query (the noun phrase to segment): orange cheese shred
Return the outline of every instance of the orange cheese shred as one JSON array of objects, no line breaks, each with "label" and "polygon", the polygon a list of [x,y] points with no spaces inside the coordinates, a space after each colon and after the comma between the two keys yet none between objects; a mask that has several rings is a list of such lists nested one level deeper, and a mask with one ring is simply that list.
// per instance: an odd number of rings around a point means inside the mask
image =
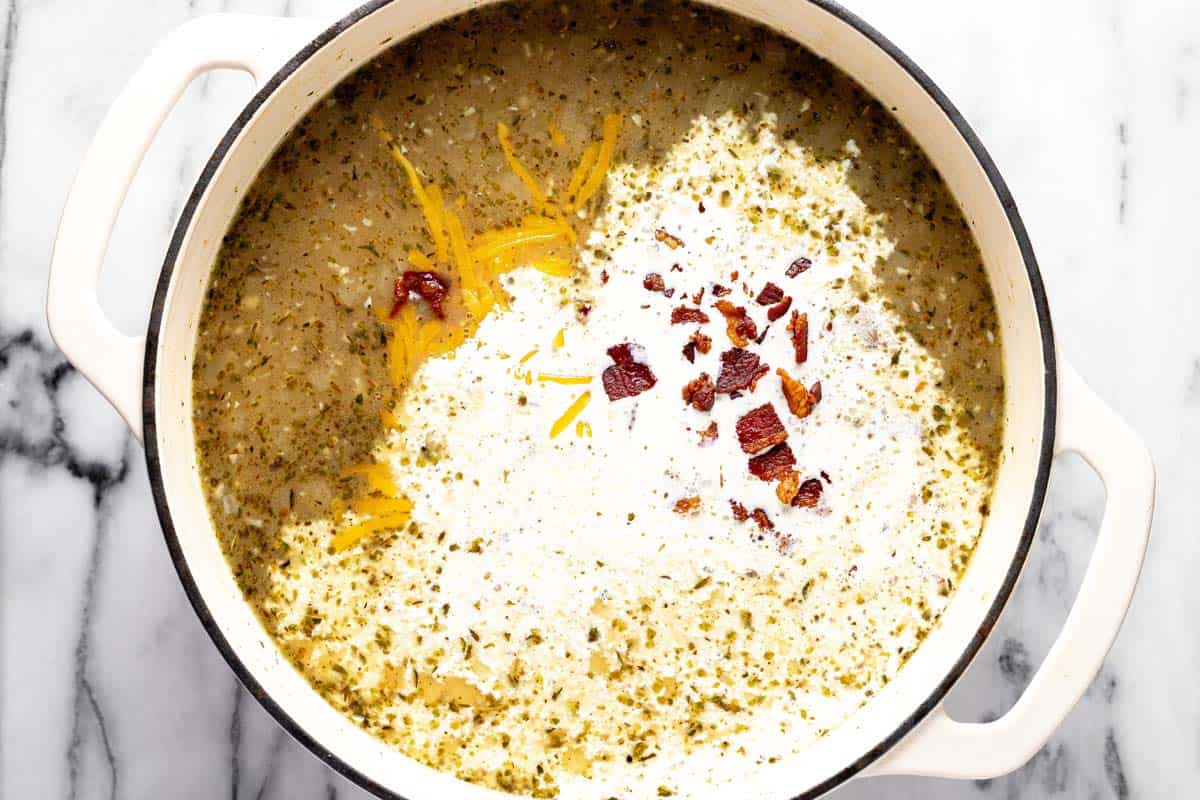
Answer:
[{"label": "orange cheese shred", "polygon": [[409,180],[412,190],[423,213],[437,252],[437,260],[445,261],[447,253],[447,240],[442,218],[443,211],[440,192],[434,187],[433,197],[425,189],[415,168],[405,156],[397,145],[393,142],[390,146],[393,157],[403,168]]},{"label": "orange cheese shred", "polygon": [[509,167],[517,176],[533,197],[538,208],[543,207],[547,201],[547,195],[542,190],[533,176],[517,158],[511,144],[508,127],[502,123],[498,123],[497,128],[498,138],[506,161]]},{"label": "orange cheese shred", "polygon": [[577,376],[542,373],[538,373],[537,380],[541,383],[551,383],[565,385],[589,385],[592,381],[592,376]]},{"label": "orange cheese shred", "polygon": [[577,398],[553,424],[550,430],[550,439],[555,438],[565,430],[585,408],[589,402],[591,395],[590,391],[586,391]]},{"label": "orange cheese shred", "polygon": [[601,187],[613,157],[622,120],[621,116],[617,114],[606,114],[603,123],[603,136],[595,164],[588,178],[580,189],[578,194],[568,205],[567,209],[572,210],[581,206],[591,199]]}]

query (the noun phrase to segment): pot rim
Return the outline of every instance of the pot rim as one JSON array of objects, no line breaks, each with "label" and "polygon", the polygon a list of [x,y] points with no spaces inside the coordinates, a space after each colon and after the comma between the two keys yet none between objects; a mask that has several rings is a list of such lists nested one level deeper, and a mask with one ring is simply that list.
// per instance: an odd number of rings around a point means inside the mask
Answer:
[{"label": "pot rim", "polygon": [[[939,704],[970,665],[1000,617],[1025,564],[1037,528],[1047,488],[1056,432],[1057,406],[1057,364],[1053,330],[1046,292],[1029,237],[1013,198],[994,161],[962,114],[927,74],[897,46],[867,22],[833,0],[805,0],[856,30],[893,60],[935,102],[967,144],[1001,204],[1024,263],[1039,326],[1044,371],[1042,435],[1030,504],[1013,558],[983,620],[957,660],[931,693],[887,736],[824,781],[794,796],[793,800],[807,800],[821,796],[860,773],[905,737]],[[407,800],[404,796],[375,782],[323,746],[317,738],[293,719],[254,678],[215,620],[186,561],[168,506],[157,441],[155,393],[159,333],[174,269],[198,205],[238,137],[268,98],[317,51],[359,22],[397,0],[368,0],[321,32],[274,73],[246,104],[215,148],[181,212],[167,250],[155,292],[148,325],[143,370],[142,412],[147,473],[169,555],[188,599],[206,632],[243,687],[251,694],[285,731],[340,775],[384,800]]]}]

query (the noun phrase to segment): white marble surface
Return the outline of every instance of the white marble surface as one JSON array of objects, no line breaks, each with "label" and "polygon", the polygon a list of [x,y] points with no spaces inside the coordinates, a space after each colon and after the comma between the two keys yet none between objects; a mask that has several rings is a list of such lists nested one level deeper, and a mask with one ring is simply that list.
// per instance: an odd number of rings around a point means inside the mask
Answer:
[{"label": "white marble surface", "polygon": [[[288,738],[237,684],[194,617],[169,564],[149,494],[142,453],[104,401],[58,354],[47,336],[43,312],[46,272],[57,218],[72,174],[106,107],[154,42],[187,17],[218,10],[334,16],[353,0],[106,0],[10,0],[1,12],[0,187],[0,798],[366,798]],[[1051,742],[1022,771],[987,783],[961,783],[910,778],[860,781],[834,794],[838,798],[1183,798],[1200,794],[1200,631],[1200,530],[1200,321],[1194,310],[1200,297],[1200,3],[1073,0],[993,3],[854,1],[848,3],[916,59],[962,109],[1000,165],[1024,214],[1048,284],[1061,347],[1093,385],[1146,436],[1159,467],[1159,504],[1150,553],[1134,607],[1100,677]],[[1016,597],[986,649],[951,698],[951,709],[962,719],[994,718],[1011,704],[1057,632],[1085,568],[1104,497],[1098,480],[1075,459],[1056,463],[1040,536]],[[129,198],[111,250],[102,290],[107,309],[129,332],[143,328],[158,264],[180,206],[213,144],[248,95],[249,79],[220,73],[195,83],[159,138]]]}]

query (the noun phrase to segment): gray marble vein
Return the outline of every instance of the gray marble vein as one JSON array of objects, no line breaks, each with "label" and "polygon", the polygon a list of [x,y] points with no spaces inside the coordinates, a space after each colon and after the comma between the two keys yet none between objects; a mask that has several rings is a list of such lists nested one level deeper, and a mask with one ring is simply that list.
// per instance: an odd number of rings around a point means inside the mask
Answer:
[{"label": "gray marble vein", "polygon": [[[155,42],[190,16],[221,11],[334,17],[354,0],[129,0],[10,0],[2,6],[3,53],[0,57],[0,798],[350,800],[367,797],[289,738],[235,680],[195,618],[168,560],[150,498],[142,453],[118,417],[51,344],[43,318],[46,272],[59,212],[80,158],[108,105]],[[1200,615],[1199,546],[1200,487],[1200,241],[1193,233],[1200,204],[1200,7],[1192,0],[971,4],[947,0],[846,2],[915,58],[968,116],[1001,168],[1022,210],[1049,288],[1061,348],[1100,393],[1145,436],[1159,465],[1159,504],[1150,554],[1124,630],[1093,685],[1046,746],[1023,769],[980,783],[905,778],[865,779],[833,793],[837,800],[999,798],[1179,798],[1200,796],[1200,640],[1194,620]],[[1063,623],[1086,569],[1105,500],[1105,488],[1079,458],[1057,460],[1036,544],[1015,596],[986,647],[947,701],[952,715],[966,721],[996,720],[1020,697]],[[159,264],[178,212],[213,146],[253,89],[246,75],[220,72],[196,80],[165,125],[135,182],[114,235],[101,284],[102,304],[121,328],[143,329]]]}]

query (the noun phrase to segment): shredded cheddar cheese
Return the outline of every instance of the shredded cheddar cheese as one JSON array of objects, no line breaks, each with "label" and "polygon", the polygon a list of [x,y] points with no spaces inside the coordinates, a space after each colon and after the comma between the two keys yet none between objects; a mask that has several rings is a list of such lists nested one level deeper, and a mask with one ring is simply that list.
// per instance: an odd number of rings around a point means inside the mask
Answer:
[{"label": "shredded cheddar cheese", "polygon": [[550,439],[555,438],[570,425],[589,403],[591,395],[590,391],[586,391],[577,398],[555,422],[550,429]]},{"label": "shredded cheddar cheese", "polygon": [[552,383],[566,385],[586,385],[592,382],[591,376],[576,376],[540,373],[536,379],[542,383]]},{"label": "shredded cheddar cheese", "polygon": [[547,203],[547,195],[542,190],[532,175],[517,158],[511,144],[508,127],[502,123],[497,124],[497,135],[507,164],[520,180],[533,197],[538,209],[542,208]]},{"label": "shredded cheddar cheese", "polygon": [[[392,318],[384,308],[376,308],[377,317],[391,329],[387,350],[390,381],[398,388],[405,386],[426,358],[440,356],[452,358],[457,347],[467,340],[494,308],[508,309],[510,299],[497,278],[505,272],[526,264],[552,277],[569,277],[574,271],[573,259],[553,249],[577,244],[577,233],[563,211],[573,211],[594,196],[602,184],[614,154],[621,117],[611,113],[603,118],[603,139],[586,147],[568,186],[563,207],[554,204],[530,171],[521,163],[512,145],[509,127],[500,122],[496,134],[506,163],[533,198],[534,212],[514,226],[485,231],[469,238],[458,214],[448,206],[441,190],[436,184],[426,184],[393,135],[386,131],[378,117],[371,120],[380,138],[403,171],[425,221],[433,247],[432,255],[414,248],[405,255],[413,270],[433,272],[445,266],[456,280],[466,318],[458,321],[419,318],[414,304],[404,304]],[[333,551],[341,552],[372,534],[407,524],[413,504],[401,496],[386,462],[351,467],[346,473],[364,476],[370,493],[349,503],[355,519],[334,534]],[[590,400],[590,392],[584,392],[551,427],[551,439],[557,436],[571,424]],[[539,373],[538,382],[568,385],[590,385],[592,377]],[[401,424],[392,412],[382,412],[384,428],[395,431]],[[556,146],[565,147],[567,138],[550,122],[549,133]],[[533,372],[526,370],[513,373],[517,380],[533,385]],[[591,435],[591,428],[581,421],[576,427],[577,436]],[[552,343],[556,350],[564,345],[564,331],[560,330]],[[461,211],[467,205],[461,194],[451,205]],[[539,351],[535,347],[519,361],[523,365]],[[338,500],[335,517],[340,519],[346,511]]]},{"label": "shredded cheddar cheese", "polygon": [[548,132],[551,140],[557,148],[562,149],[567,146],[567,140],[563,133],[553,121],[548,122]]},{"label": "shredded cheddar cheese", "polygon": [[603,129],[603,136],[596,159],[596,163],[587,179],[579,190],[579,194],[568,205],[567,210],[578,208],[585,204],[600,188],[605,178],[613,156],[622,120],[622,116],[615,114],[608,114],[604,116]]},{"label": "shredded cheddar cheese", "polygon": [[583,421],[579,421],[576,423],[575,430],[576,436],[580,438],[592,438],[592,429],[590,423]]},{"label": "shredded cheddar cheese", "polygon": [[552,341],[552,345],[553,349],[557,350],[564,346],[565,342],[565,329],[559,329]]}]

